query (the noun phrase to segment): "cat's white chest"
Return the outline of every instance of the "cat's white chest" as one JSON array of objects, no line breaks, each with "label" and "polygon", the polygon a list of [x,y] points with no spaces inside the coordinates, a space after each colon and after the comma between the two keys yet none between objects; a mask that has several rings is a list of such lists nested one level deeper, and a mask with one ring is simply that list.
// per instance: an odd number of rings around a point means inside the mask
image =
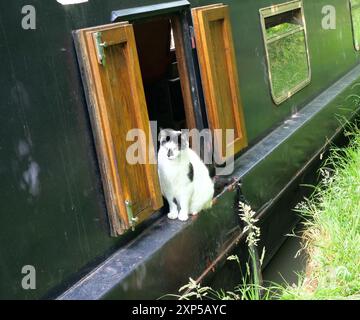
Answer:
[{"label": "cat's white chest", "polygon": [[162,190],[166,190],[172,194],[176,193],[176,190],[180,188],[186,181],[186,174],[187,170],[185,162],[179,161],[178,160],[174,161],[160,158],[158,165],[159,177]]}]

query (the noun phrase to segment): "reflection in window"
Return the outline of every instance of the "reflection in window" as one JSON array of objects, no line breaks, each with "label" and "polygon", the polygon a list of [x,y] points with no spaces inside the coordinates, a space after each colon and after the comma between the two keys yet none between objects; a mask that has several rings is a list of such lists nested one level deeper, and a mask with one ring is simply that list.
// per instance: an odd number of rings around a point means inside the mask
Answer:
[{"label": "reflection in window", "polygon": [[350,1],[351,7],[352,22],[353,32],[354,42],[356,50],[360,51],[360,0],[352,0]]},{"label": "reflection in window", "polygon": [[285,100],[305,86],[310,82],[310,70],[305,25],[301,1],[293,1],[287,3],[262,9],[260,11],[267,57],[272,96],[276,104],[279,104]]}]

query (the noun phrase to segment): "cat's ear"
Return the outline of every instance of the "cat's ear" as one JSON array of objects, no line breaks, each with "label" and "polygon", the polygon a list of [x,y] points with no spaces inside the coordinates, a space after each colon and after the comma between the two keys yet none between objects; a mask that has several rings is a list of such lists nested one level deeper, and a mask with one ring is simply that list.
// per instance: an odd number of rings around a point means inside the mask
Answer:
[{"label": "cat's ear", "polygon": [[165,132],[163,128],[161,127],[159,127],[158,141],[159,139],[159,142],[161,138],[165,136]]},{"label": "cat's ear", "polygon": [[181,139],[181,145],[180,149],[182,150],[187,148],[189,145],[189,130],[187,129],[182,129],[181,132],[180,137],[181,137],[180,141]]}]

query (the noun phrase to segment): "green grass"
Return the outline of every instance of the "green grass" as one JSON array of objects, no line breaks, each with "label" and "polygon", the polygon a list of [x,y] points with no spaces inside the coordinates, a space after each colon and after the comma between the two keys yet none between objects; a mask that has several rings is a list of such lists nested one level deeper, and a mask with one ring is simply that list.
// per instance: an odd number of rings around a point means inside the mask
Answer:
[{"label": "green grass", "polygon": [[289,23],[282,23],[280,24],[266,29],[267,38],[270,39],[275,36],[277,36],[294,30],[298,28],[298,26],[297,24]]},{"label": "green grass", "polygon": [[[239,203],[239,213],[246,226],[244,231],[248,230],[247,241],[250,258],[250,263],[246,263],[247,272],[243,277],[242,283],[235,287],[233,291],[215,290],[210,287],[203,287],[192,279],[179,290],[180,294],[171,296],[181,299],[248,300],[302,300],[353,299],[360,300],[360,129],[354,127],[351,132],[352,140],[346,148],[332,148],[330,156],[320,170],[322,177],[320,184],[316,186],[311,197],[298,205],[296,209],[304,218],[305,231],[303,235],[304,250],[308,257],[306,274],[299,275],[298,285],[289,286],[272,283],[266,287],[259,283],[257,276],[258,268],[253,250],[257,245],[260,235],[260,230],[256,225],[255,212],[247,205]],[[227,260],[234,260],[240,265],[240,259],[236,256],[230,256]],[[265,253],[263,249],[259,262],[261,266]]]},{"label": "green grass", "polygon": [[[279,99],[285,96],[297,86],[306,80],[309,75],[308,64],[305,41],[305,36],[303,30],[267,44],[268,48],[269,60],[274,96]],[[288,23],[284,23],[267,29],[267,35],[268,39],[295,29],[299,26]]]},{"label": "green grass", "polygon": [[360,130],[356,128],[351,145],[344,149],[332,149],[330,157],[322,169],[323,180],[316,188],[312,197],[300,205],[298,209],[306,219],[306,231],[304,235],[305,247],[309,255],[308,269],[305,275],[299,279],[299,285],[280,289],[279,299],[360,299]]}]

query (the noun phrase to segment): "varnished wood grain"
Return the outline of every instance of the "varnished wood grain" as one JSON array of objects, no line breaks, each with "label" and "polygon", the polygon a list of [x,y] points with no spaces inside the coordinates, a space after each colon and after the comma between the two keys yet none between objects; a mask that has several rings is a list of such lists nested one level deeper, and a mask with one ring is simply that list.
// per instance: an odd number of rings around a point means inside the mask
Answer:
[{"label": "varnished wood grain", "polygon": [[232,156],[237,153],[247,145],[247,140],[241,99],[238,84],[239,86],[231,29],[228,6],[220,4],[216,4],[198,8],[192,10],[197,50],[208,120],[210,129],[234,129],[234,141],[226,143],[224,130],[221,141],[217,136],[214,137],[215,143],[222,145],[223,155],[218,155],[224,162],[227,157]]},{"label": "varnished wood grain", "polygon": [[[133,214],[141,221],[163,205],[157,173],[156,164],[149,164],[148,153],[149,148],[153,151],[148,115],[132,25],[125,23],[120,23],[85,29],[77,31],[82,53],[82,57],[85,61],[84,66],[90,103],[89,107],[97,143],[97,152],[99,156],[104,187],[113,235],[120,234],[130,226],[127,215],[125,200],[133,202]],[[146,141],[140,141],[141,149],[146,160],[146,164],[129,164],[126,159],[126,151],[133,141],[125,141],[128,131],[135,128],[143,129],[146,134]],[[98,63],[93,35],[97,30],[102,32],[102,41],[106,41],[107,45],[105,49],[106,62],[105,66]]]},{"label": "varnished wood grain", "polygon": [[190,129],[196,128],[196,124],[194,112],[194,107],[192,98],[191,93],[191,88],[187,68],[187,64],[185,56],[181,25],[179,18],[174,16],[171,20],[172,21],[172,25],[174,37],[176,57],[178,65],[178,70],[180,78],[181,87],[184,104],[187,128]]}]

